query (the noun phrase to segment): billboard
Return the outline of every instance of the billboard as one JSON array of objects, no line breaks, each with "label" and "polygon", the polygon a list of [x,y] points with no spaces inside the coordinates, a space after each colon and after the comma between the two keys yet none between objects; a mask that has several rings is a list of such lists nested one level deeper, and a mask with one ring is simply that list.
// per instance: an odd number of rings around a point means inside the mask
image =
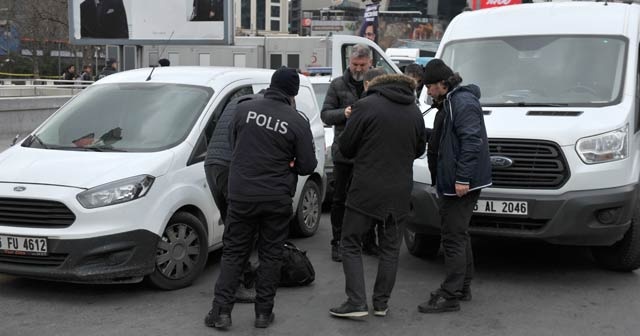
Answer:
[{"label": "billboard", "polygon": [[477,0],[472,0],[471,3],[471,8],[474,9],[479,9],[496,7],[510,5],[518,4],[522,4],[522,0],[480,0],[478,3]]},{"label": "billboard", "polygon": [[196,43],[217,44],[233,44],[233,10],[231,0],[69,0],[69,13],[70,41],[75,44],[192,44]]}]

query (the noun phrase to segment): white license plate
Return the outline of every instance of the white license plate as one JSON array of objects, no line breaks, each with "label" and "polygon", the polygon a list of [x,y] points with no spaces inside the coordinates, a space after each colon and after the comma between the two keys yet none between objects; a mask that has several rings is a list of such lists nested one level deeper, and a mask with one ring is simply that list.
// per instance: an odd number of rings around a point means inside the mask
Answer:
[{"label": "white license plate", "polygon": [[29,255],[46,256],[48,251],[47,248],[47,239],[39,237],[28,237],[14,236],[0,235],[0,253],[6,254],[23,255]]},{"label": "white license plate", "polygon": [[489,200],[483,200],[478,200],[474,209],[474,213],[493,214],[525,215],[529,214],[528,213],[528,202],[524,201],[511,201]]}]

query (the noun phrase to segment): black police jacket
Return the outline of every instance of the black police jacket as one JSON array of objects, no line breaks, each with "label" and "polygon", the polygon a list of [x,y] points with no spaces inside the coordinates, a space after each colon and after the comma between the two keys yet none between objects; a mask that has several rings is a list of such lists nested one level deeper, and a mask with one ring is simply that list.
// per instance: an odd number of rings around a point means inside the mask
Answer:
[{"label": "black police jacket", "polygon": [[[263,98],[245,101],[237,105],[237,109],[230,127],[230,141],[232,148],[232,156],[230,166],[228,191],[230,200],[249,202],[272,201],[291,199],[295,193],[298,175],[309,175],[314,171],[317,164],[313,137],[308,120],[293,108],[285,94],[277,90],[267,89]],[[293,167],[289,166],[293,160]]]}]

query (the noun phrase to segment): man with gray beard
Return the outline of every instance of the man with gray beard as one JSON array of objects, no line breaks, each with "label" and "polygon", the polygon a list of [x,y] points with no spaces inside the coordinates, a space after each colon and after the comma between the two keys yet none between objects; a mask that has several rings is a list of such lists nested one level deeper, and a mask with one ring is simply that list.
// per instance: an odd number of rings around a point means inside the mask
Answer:
[{"label": "man with gray beard", "polygon": [[[334,140],[331,148],[334,164],[333,176],[334,180],[334,188],[331,211],[331,221],[333,237],[331,242],[332,250],[332,260],[338,262],[342,261],[340,244],[343,219],[345,211],[346,189],[352,174],[353,166],[353,161],[344,157],[340,151],[338,142],[347,120],[350,116],[352,105],[361,98],[364,90],[363,76],[371,68],[372,60],[371,51],[367,45],[357,44],[352,49],[349,60],[349,65],[343,76],[335,78],[330,85],[321,112],[321,119],[327,125],[334,126]],[[365,254],[377,254],[377,248],[375,241],[375,232],[369,232],[363,242],[363,249]]]}]

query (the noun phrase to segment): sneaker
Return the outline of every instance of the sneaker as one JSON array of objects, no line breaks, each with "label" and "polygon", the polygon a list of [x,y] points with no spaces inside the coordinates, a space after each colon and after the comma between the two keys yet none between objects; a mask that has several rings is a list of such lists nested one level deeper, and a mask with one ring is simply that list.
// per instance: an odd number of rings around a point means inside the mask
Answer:
[{"label": "sneaker", "polygon": [[374,316],[383,317],[387,315],[389,308],[388,310],[388,306],[380,307],[376,307],[374,304],[374,307],[373,312]]},{"label": "sneaker", "polygon": [[256,298],[256,292],[255,288],[246,288],[244,284],[241,283],[236,292],[236,302],[241,303],[254,303]]},{"label": "sneaker", "polygon": [[254,323],[254,327],[257,328],[266,328],[274,321],[275,315],[272,311],[271,313],[267,314],[256,314],[256,318]]},{"label": "sneaker", "polygon": [[461,290],[462,291],[457,291],[455,294],[458,300],[467,302],[472,300],[472,296],[471,292],[470,287],[466,287]]},{"label": "sneaker", "polygon": [[215,328],[224,329],[231,327],[232,323],[231,316],[230,312],[224,311],[218,307],[213,307],[206,316],[204,321],[206,326]]},{"label": "sneaker", "polygon": [[448,312],[459,311],[460,309],[459,303],[457,297],[445,297],[440,290],[431,293],[430,300],[419,305],[418,308],[419,312],[424,313],[435,313]]},{"label": "sneaker", "polygon": [[329,311],[330,314],[337,317],[363,317],[368,315],[368,308],[366,304],[357,306],[352,304],[347,301],[338,307],[331,308]]},{"label": "sneaker", "polygon": [[333,261],[337,262],[341,262],[342,260],[342,253],[341,248],[339,244],[335,244],[337,245],[332,245],[331,250],[331,257]]}]

